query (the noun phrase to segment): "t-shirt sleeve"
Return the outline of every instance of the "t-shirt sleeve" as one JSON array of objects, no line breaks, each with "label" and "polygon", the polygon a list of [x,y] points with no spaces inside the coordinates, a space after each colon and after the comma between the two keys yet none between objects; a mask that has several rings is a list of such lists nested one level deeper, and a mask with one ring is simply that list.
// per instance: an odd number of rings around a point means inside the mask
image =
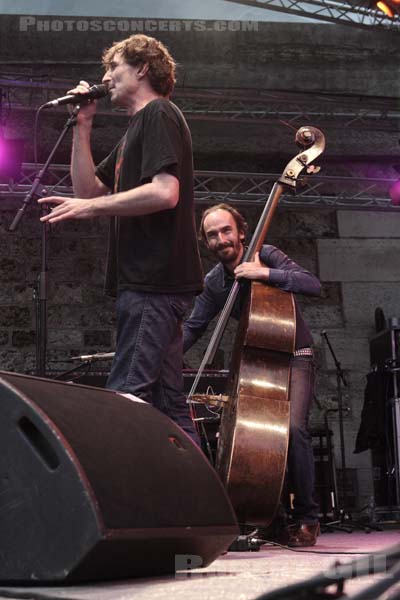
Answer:
[{"label": "t-shirt sleeve", "polygon": [[111,190],[113,190],[114,186],[115,163],[119,144],[118,144],[107,157],[100,162],[97,166],[95,172],[96,175],[101,181],[104,184]]},{"label": "t-shirt sleeve", "polygon": [[145,124],[145,130],[143,133],[143,147],[141,171],[141,178],[142,182],[149,180],[158,173],[165,170],[172,174],[180,180],[180,176],[182,153],[182,135],[178,119],[174,114],[169,115],[164,110],[159,110],[152,114]]}]

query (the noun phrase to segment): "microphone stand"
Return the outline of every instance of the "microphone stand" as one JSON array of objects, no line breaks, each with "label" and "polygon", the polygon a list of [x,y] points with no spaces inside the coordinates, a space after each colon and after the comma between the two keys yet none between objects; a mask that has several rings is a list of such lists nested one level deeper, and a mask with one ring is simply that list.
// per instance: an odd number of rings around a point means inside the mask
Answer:
[{"label": "microphone stand", "polygon": [[[321,528],[334,529],[336,524],[340,524],[340,513],[338,507],[339,506],[338,499],[338,492],[336,468],[334,457],[334,451],[331,436],[331,431],[329,428],[329,423],[328,412],[337,412],[337,408],[329,409],[323,407],[318,398],[314,393],[313,397],[315,403],[320,411],[323,412],[324,422],[324,430],[326,441],[326,451],[328,460],[329,474],[329,492],[331,501],[332,513],[335,520],[328,524],[325,522],[321,522]],[[323,512],[323,516],[326,518],[328,511]]]},{"label": "microphone stand", "polygon": [[339,431],[340,439],[341,466],[342,474],[342,493],[343,505],[347,506],[347,498],[345,481],[346,465],[344,434],[343,413],[342,390],[342,384],[347,388],[347,382],[343,371],[331,344],[326,331],[323,331],[321,335],[324,338],[335,364],[338,398]]},{"label": "microphone stand", "polygon": [[[34,293],[36,330],[36,367],[35,372],[37,376],[46,377],[47,328],[47,300],[48,278],[47,252],[48,242],[48,225],[42,222],[41,235],[41,267]],[[21,206],[18,210],[8,230],[12,233],[16,231],[28,207],[33,200],[43,196],[46,192],[45,188],[42,186],[42,182],[55,154],[66,134],[76,122],[76,117],[80,109],[80,105],[76,105],[71,113],[45,163],[36,176],[30,190],[25,197]],[[47,214],[49,209],[47,205],[43,205],[41,212],[41,216]]]},{"label": "microphone stand", "polygon": [[337,358],[326,331],[322,331],[321,334],[327,345],[335,364],[337,388],[339,427],[340,445],[341,467],[342,475],[341,479],[342,485],[342,509],[339,505],[334,513],[338,514],[339,520],[324,525],[328,528],[336,529],[350,533],[358,527],[368,533],[373,529],[380,531],[381,528],[371,523],[363,522],[359,520],[353,520],[351,513],[346,511],[347,503],[346,476],[346,460],[345,451],[344,430],[343,407],[342,385],[346,387],[348,385],[340,363]]}]

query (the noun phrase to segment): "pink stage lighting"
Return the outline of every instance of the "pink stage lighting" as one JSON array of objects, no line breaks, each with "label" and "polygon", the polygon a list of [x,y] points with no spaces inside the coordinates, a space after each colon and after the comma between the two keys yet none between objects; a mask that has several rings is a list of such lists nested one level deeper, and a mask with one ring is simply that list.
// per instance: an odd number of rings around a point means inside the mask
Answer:
[{"label": "pink stage lighting", "polygon": [[21,166],[23,157],[24,145],[25,141],[17,139],[7,139],[0,131],[0,181],[7,182],[11,179],[15,181],[18,181],[20,177]]},{"label": "pink stage lighting", "polygon": [[5,159],[6,151],[5,146],[5,142],[3,137],[0,133],[0,165],[2,164]]},{"label": "pink stage lighting", "polygon": [[393,205],[398,206],[400,206],[400,179],[393,184],[392,185],[389,190],[390,197]]}]

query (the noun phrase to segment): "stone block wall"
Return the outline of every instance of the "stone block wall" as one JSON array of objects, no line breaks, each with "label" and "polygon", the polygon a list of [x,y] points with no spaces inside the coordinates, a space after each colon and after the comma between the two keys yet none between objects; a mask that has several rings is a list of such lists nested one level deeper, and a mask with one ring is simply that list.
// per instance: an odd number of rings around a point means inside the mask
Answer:
[{"label": "stone block wall", "polygon": [[[73,222],[51,227],[47,237],[48,321],[48,344],[47,367],[50,372],[62,371],[71,368],[70,356],[99,351],[108,351],[114,347],[114,326],[113,301],[102,294],[103,268],[106,250],[107,221],[98,221]],[[3,200],[0,205],[1,256],[0,261],[0,369],[27,373],[35,371],[36,315],[34,297],[39,273],[41,269],[42,229],[39,219],[39,207],[32,205],[26,213],[17,231],[13,233],[6,231],[21,202],[13,200]]]},{"label": "stone block wall", "polygon": [[[359,428],[366,384],[366,376],[370,369],[369,341],[375,334],[374,311],[380,306],[387,318],[400,316],[400,214],[369,211],[362,212],[348,211],[337,211],[338,230],[336,239],[321,239],[317,240],[320,277],[324,284],[335,283],[340,285],[341,293],[342,324],[326,322],[325,328],[345,372],[348,385],[343,391],[345,409],[344,424],[346,459],[347,467],[357,469],[360,505],[368,504],[368,494],[372,488],[371,469],[369,451],[357,455],[353,454],[356,436]],[[322,368],[319,379],[318,392],[325,405],[332,402],[331,396],[335,396],[334,365],[332,357],[326,345],[322,344]],[[336,440],[338,440],[338,421],[336,417],[332,423]]]}]

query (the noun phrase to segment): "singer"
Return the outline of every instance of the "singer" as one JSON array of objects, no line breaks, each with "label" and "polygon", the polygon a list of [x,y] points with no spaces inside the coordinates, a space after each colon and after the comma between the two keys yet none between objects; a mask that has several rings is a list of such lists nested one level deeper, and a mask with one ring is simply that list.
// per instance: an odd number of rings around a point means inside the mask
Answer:
[{"label": "singer", "polygon": [[[176,422],[195,442],[199,442],[183,392],[182,365],[182,319],[195,294],[201,291],[203,278],[196,236],[194,214],[192,145],[190,132],[181,111],[169,100],[175,81],[175,62],[165,46],[154,38],[138,34],[113,44],[103,55],[104,75],[103,84],[107,86],[113,104],[127,109],[130,119],[127,130],[112,152],[96,167],[93,161],[90,143],[92,124],[96,109],[95,101],[81,107],[74,130],[71,169],[75,198],[51,196],[38,201],[53,204],[52,212],[41,218],[43,222],[56,223],[69,219],[86,219],[105,215],[110,217],[110,227],[105,292],[116,297],[117,323],[117,346],[107,387],[133,394],[152,404]],[[84,80],[70,94],[88,94],[89,86]]]}]

